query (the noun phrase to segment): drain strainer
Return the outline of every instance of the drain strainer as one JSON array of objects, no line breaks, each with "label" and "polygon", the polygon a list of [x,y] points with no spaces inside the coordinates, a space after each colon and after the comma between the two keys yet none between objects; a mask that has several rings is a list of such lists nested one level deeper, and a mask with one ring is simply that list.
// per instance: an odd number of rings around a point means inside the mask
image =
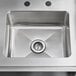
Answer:
[{"label": "drain strainer", "polygon": [[44,41],[37,39],[33,41],[32,40],[31,46],[31,50],[35,53],[39,54],[45,51],[46,46],[44,42]]}]

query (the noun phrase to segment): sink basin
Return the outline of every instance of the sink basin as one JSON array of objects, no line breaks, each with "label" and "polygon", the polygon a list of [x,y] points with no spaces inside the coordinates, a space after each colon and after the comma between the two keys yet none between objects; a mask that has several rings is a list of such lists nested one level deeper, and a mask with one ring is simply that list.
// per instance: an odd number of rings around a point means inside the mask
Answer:
[{"label": "sink basin", "polygon": [[17,57],[34,58],[56,58],[69,57],[71,55],[70,40],[70,34],[69,29],[70,31],[69,22],[69,13],[65,11],[10,11],[12,12],[8,12],[6,20],[6,33],[5,48],[4,55],[7,57]]}]

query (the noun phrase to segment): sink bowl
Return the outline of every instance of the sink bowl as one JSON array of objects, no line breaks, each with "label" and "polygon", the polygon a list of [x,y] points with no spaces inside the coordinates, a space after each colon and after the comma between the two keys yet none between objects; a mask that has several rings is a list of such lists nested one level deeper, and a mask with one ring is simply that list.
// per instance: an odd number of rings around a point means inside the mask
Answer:
[{"label": "sink bowl", "polygon": [[4,55],[7,57],[17,57],[34,58],[53,58],[57,57],[55,58],[69,57],[71,55],[70,40],[70,34],[69,29],[70,31],[69,22],[69,13],[65,11],[10,11],[12,12],[8,12],[6,20],[6,33],[5,48]]}]

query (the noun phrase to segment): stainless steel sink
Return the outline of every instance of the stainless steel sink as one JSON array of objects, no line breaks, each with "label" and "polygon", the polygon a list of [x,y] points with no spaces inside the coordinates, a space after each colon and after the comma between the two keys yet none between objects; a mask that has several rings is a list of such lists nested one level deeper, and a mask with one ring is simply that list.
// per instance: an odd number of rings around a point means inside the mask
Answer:
[{"label": "stainless steel sink", "polygon": [[[28,0],[31,3],[26,3],[27,0],[4,0],[0,0],[0,71],[25,71],[27,72],[31,71],[34,73],[39,72],[46,75],[44,72],[50,72],[50,75],[58,75],[58,74],[62,76],[62,74],[65,76],[65,75],[69,76],[69,74],[71,74],[71,76],[75,76],[75,73],[68,73],[69,72],[76,72],[76,59],[75,61],[76,55],[76,17],[76,0],[36,0]],[[50,1],[51,3],[48,2]],[[29,6],[27,5],[30,4]],[[56,73],[57,72],[59,73]],[[62,73],[63,72],[65,73]]]},{"label": "stainless steel sink", "polygon": [[6,38],[7,38],[5,46],[6,46],[5,51],[5,56],[8,57],[17,57],[34,58],[48,58],[57,57],[55,58],[62,57],[69,57],[71,55],[70,40],[70,33],[69,29],[70,31],[69,22],[69,14],[65,11],[12,11],[7,14],[6,23],[6,28],[7,26],[6,33]]}]

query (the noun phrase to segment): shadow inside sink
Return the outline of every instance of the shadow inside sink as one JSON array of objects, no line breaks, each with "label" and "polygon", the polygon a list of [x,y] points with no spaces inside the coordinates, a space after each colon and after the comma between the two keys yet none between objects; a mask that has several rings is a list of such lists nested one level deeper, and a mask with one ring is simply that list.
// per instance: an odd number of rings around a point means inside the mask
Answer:
[{"label": "shadow inside sink", "polygon": [[11,12],[7,14],[6,25],[6,37],[5,44],[4,55],[7,57],[17,57],[34,58],[47,58],[54,57],[58,58],[65,57],[69,57],[71,55],[70,40],[70,35],[69,18],[69,14],[65,11],[11,11]]}]

